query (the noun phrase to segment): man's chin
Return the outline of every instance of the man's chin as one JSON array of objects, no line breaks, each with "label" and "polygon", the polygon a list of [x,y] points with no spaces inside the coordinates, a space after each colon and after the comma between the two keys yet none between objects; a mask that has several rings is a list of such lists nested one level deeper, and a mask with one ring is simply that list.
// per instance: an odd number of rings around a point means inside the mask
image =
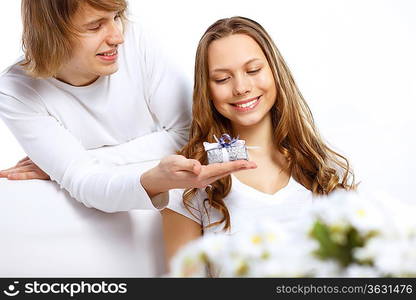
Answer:
[{"label": "man's chin", "polygon": [[111,75],[117,72],[119,68],[117,64],[115,64],[111,66],[107,66],[100,68],[99,72],[96,72],[101,76],[106,76]]}]

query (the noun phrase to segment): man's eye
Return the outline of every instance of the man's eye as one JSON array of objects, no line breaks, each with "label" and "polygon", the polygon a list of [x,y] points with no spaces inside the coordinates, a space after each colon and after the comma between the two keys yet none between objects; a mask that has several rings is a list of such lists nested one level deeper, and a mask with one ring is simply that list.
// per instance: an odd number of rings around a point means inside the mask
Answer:
[{"label": "man's eye", "polygon": [[101,28],[101,24],[98,25],[94,27],[89,28],[89,30],[95,31]]}]

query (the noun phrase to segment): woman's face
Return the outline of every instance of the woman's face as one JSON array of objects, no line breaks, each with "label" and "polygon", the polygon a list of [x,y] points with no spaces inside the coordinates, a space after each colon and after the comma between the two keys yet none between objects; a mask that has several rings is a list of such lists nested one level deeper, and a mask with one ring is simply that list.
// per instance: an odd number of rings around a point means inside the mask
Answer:
[{"label": "woman's face", "polygon": [[234,127],[249,126],[258,125],[268,119],[269,113],[276,100],[276,90],[274,78],[271,69],[263,52],[257,42],[249,36],[244,34],[235,34],[213,41],[208,48],[208,58],[209,86],[211,98],[216,109],[225,117],[230,120]]}]

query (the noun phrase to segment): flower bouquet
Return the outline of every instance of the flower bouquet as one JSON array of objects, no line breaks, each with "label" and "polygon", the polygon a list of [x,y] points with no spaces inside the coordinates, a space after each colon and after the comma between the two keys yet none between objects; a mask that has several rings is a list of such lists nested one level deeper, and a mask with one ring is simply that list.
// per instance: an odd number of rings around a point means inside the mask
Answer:
[{"label": "flower bouquet", "polygon": [[249,227],[244,231],[234,235],[220,234],[210,234],[190,243],[180,250],[172,260],[170,276],[177,277],[389,277],[416,276],[416,206],[399,202],[381,195],[375,196],[363,196],[355,192],[336,191],[329,196],[316,198],[312,208],[295,224],[276,223],[272,220],[264,220]]}]

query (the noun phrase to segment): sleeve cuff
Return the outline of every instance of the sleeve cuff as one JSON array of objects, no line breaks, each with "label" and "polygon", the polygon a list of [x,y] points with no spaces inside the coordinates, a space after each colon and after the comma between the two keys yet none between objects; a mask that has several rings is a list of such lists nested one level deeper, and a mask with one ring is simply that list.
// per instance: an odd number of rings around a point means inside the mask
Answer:
[{"label": "sleeve cuff", "polygon": [[164,209],[168,206],[169,202],[169,192],[163,192],[151,198],[151,201],[154,207],[159,210],[163,210]]}]

